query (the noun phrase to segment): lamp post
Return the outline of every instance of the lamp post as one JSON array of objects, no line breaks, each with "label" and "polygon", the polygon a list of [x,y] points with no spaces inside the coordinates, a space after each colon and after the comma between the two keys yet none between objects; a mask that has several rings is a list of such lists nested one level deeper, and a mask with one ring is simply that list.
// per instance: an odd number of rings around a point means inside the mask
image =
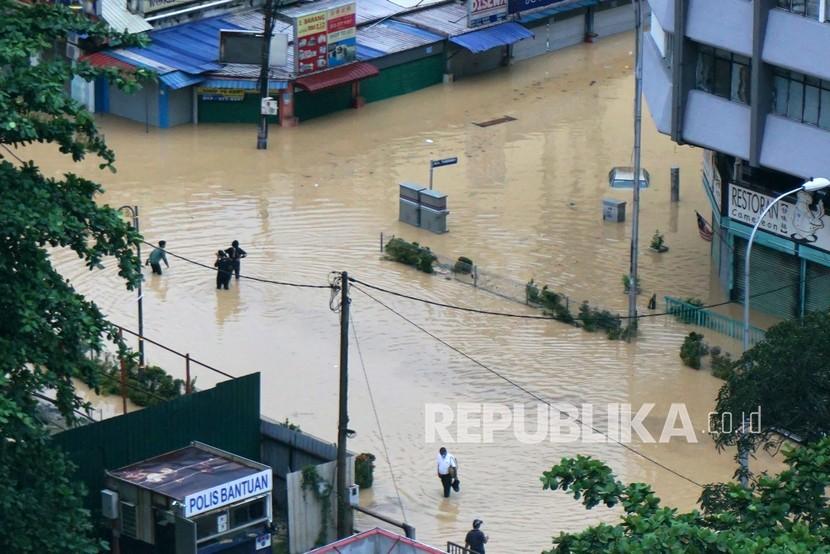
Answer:
[{"label": "lamp post", "polygon": [[[750,305],[751,301],[750,288],[750,260],[752,245],[758,229],[766,215],[774,205],[784,198],[802,191],[810,192],[820,190],[830,186],[830,180],[823,178],[813,178],[800,186],[780,195],[767,205],[761,213],[753,228],[748,241],[744,261],[744,281],[743,332],[743,349],[745,353],[750,348]],[[742,470],[740,479],[743,486],[747,486],[748,462],[748,451],[739,439],[739,462]],[[743,435],[743,427],[745,422],[742,421],[741,429]]]},{"label": "lamp post", "polygon": [[[145,360],[144,352],[143,311],[143,292],[142,287],[143,279],[141,259],[141,246],[140,242],[136,244],[138,262],[139,278],[137,293],[138,324],[139,368],[143,368]],[[135,232],[139,233],[139,209],[137,205],[133,206],[125,205],[118,209],[118,211],[128,210],[132,218],[132,226]]]}]

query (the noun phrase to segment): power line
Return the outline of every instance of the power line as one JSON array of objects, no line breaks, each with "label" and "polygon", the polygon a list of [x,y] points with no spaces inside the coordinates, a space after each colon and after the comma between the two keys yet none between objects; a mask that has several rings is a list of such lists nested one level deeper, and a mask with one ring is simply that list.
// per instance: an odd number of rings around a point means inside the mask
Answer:
[{"label": "power line", "polygon": [[394,488],[404,521],[406,521],[407,517],[400,493],[391,459],[384,435],[371,386],[365,364],[354,320],[352,310],[349,314],[351,322],[352,330],[368,392],[372,408],[379,433],[386,460],[389,467]]},{"label": "power line", "polygon": [[26,165],[26,162],[14,153],[8,146],[0,144],[10,155],[22,164]]},{"label": "power line", "polygon": [[[253,281],[284,286],[303,288],[326,289],[330,289],[331,285],[319,285],[281,281],[245,275],[239,277]],[[161,249],[164,253],[192,264],[214,271],[219,271],[214,267],[159,247],[159,246],[142,239],[141,242],[151,247]]]},{"label": "power line", "polygon": [[[458,354],[540,402],[556,410],[561,414],[564,413],[547,400],[506,376],[493,369],[437,336],[370,294],[358,286],[354,286],[354,288],[419,330]],[[702,489],[702,484],[628,445],[608,435],[592,425],[587,425],[579,418],[565,414],[575,421],[580,424],[591,429],[597,433],[602,435],[625,449],[672,474]]]}]

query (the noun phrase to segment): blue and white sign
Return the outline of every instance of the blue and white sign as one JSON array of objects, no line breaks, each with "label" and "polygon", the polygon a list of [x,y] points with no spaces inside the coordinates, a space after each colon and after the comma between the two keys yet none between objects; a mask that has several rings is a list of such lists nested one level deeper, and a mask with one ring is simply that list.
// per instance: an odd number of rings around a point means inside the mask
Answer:
[{"label": "blue and white sign", "polygon": [[449,165],[453,165],[457,163],[458,159],[457,157],[448,158],[437,160],[431,160],[430,164],[432,168],[445,166]]},{"label": "blue and white sign", "polygon": [[184,517],[188,518],[223,506],[266,493],[272,490],[272,470],[269,469],[189,495],[184,498]]},{"label": "blue and white sign", "polygon": [[508,12],[512,14],[537,9],[561,2],[564,0],[509,0],[508,7]]}]

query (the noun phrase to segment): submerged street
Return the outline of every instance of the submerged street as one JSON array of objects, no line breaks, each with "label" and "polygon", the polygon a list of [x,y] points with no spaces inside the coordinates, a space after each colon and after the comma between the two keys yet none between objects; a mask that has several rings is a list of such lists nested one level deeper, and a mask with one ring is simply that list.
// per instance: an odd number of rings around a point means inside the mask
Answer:
[{"label": "submerged street", "polygon": [[[306,122],[294,129],[271,128],[268,151],[255,151],[256,129],[250,125],[198,125],[159,130],[107,116],[98,121],[117,158],[117,174],[99,171],[93,158],[82,164],[84,175],[105,183],[107,204],[140,206],[142,233],[150,243],[166,239],[169,251],[212,266],[215,252],[237,239],[249,255],[242,263],[242,275],[299,283],[326,284],[331,271],[347,270],[351,276],[386,288],[447,303],[495,311],[535,314],[540,313],[476,288],[381,259],[380,233],[416,241],[447,257],[469,256],[483,272],[517,284],[519,292],[530,278],[570,297],[624,313],[626,304],[621,278],[629,270],[630,190],[609,190],[608,173],[613,166],[631,165],[633,34],[626,33],[470,78]],[[355,289],[351,292],[354,330],[350,366],[350,450],[377,455],[374,488],[361,492],[361,504],[415,526],[419,540],[436,545],[461,541],[474,516],[486,520],[491,552],[532,553],[548,547],[552,536],[616,517],[612,510],[586,510],[569,496],[542,490],[539,476],[565,456],[589,454],[607,461],[624,480],[650,483],[665,503],[688,510],[701,489],[617,444],[523,444],[510,432],[499,433],[491,444],[446,444],[460,462],[461,493],[443,500],[433,461],[440,444],[425,442],[426,404],[521,403],[534,415],[537,402],[504,380],[445,347]],[[461,351],[549,401],[605,406],[609,403],[656,404],[644,425],[658,436],[671,403],[686,403],[700,442],[691,445],[677,438],[666,444],[632,444],[638,451],[701,484],[732,478],[733,452],[718,453],[704,432],[721,380],[681,365],[678,350],[690,328],[663,316],[641,320],[641,337],[631,345],[557,322],[508,319],[449,310],[380,294],[377,298]],[[145,268],[144,307],[146,335],[235,375],[262,372],[262,415],[298,424],[303,431],[336,441],[339,317],[329,309],[329,291],[294,288],[242,279],[217,292],[213,271],[170,257],[171,268],[158,277]],[[643,165],[651,174],[651,187],[641,192],[640,310],[655,293],[660,313],[663,295],[723,302],[712,281],[708,243],[698,239],[695,210],[708,216],[710,209],[700,184],[701,150],[676,146],[643,117]],[[438,236],[398,222],[398,182],[427,183],[430,159],[458,156],[459,164],[435,170],[435,189],[448,194],[450,233]],[[125,290],[114,266],[90,273],[71,253],[55,252],[58,269],[116,323],[137,330],[134,293]],[[48,147],[30,148],[47,175],[64,173],[71,163]],[[602,198],[629,200],[626,223],[602,223]],[[147,360],[183,378],[182,361],[148,344]],[[392,465],[386,463],[360,358],[377,406]],[[670,167],[681,168],[680,204],[669,204]],[[659,255],[646,249],[651,236],[659,228],[671,250]],[[707,342],[737,352],[736,342],[704,330]],[[197,388],[213,385],[217,376],[197,369]],[[778,468],[777,463],[759,455],[753,469]],[[516,119],[486,128],[474,124],[505,116]],[[394,471],[405,512],[402,516],[390,471]],[[357,518],[359,529],[377,525],[372,520]]]}]

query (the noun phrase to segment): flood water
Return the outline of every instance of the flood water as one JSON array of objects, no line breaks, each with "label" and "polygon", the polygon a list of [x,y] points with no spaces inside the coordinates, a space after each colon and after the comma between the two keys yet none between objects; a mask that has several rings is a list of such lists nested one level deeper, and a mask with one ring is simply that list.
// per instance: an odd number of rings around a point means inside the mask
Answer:
[{"label": "flood water", "polygon": [[[621,277],[628,270],[630,208],[626,224],[602,223],[601,198],[628,199],[630,191],[610,191],[606,178],[611,167],[632,163],[633,34],[626,34],[570,49],[480,76],[303,123],[297,129],[271,129],[268,151],[255,151],[256,129],[249,125],[203,125],[145,132],[142,125],[104,116],[99,122],[118,157],[118,173],[99,172],[91,160],[80,170],[105,183],[107,203],[140,205],[142,232],[148,241],[166,240],[171,251],[212,265],[214,252],[237,238],[248,253],[242,273],[273,279],[325,285],[330,271],[347,270],[360,280],[440,301],[492,310],[535,313],[528,309],[475,288],[380,259],[380,232],[415,240],[451,257],[468,256],[487,271],[522,283],[532,278],[582,300],[624,311]],[[351,306],[360,347],[408,520],[422,541],[440,546],[450,539],[461,543],[473,517],[484,519],[491,552],[532,553],[549,547],[552,536],[616,517],[608,510],[586,511],[567,495],[542,491],[538,476],[564,456],[589,453],[608,461],[623,479],[650,482],[666,503],[689,510],[700,491],[693,485],[615,444],[523,444],[509,431],[498,433],[492,443],[447,444],[461,464],[462,493],[443,500],[433,461],[439,445],[425,438],[425,404],[522,403],[535,414],[535,400],[504,380],[445,347],[355,290]],[[721,380],[681,366],[677,351],[689,328],[660,317],[642,321],[642,337],[631,345],[554,322],[507,319],[448,310],[383,295],[382,300],[432,333],[548,401],[604,406],[610,402],[657,404],[645,425],[658,436],[670,403],[685,402],[697,431],[698,443],[643,444],[635,437],[632,447],[699,482],[729,479],[734,469],[731,453],[718,454],[702,431]],[[145,335],[233,374],[262,372],[262,412],[271,419],[290,419],[308,433],[336,440],[339,316],[329,309],[329,291],[289,288],[243,280],[216,292],[213,272],[173,258],[163,276],[146,275]],[[694,212],[710,213],[699,181],[701,150],[677,146],[656,132],[647,114],[643,121],[643,166],[651,172],[653,186],[642,193],[640,270],[643,308],[651,294],[721,300],[710,274],[709,244],[698,237]],[[351,343],[350,427],[358,432],[348,447],[378,455],[374,489],[362,493],[363,505],[401,518],[355,342]],[[427,182],[429,159],[459,156],[459,165],[436,169],[435,188],[449,195],[449,233],[437,236],[397,222],[397,182]],[[54,254],[61,271],[117,323],[136,329],[134,294],[125,291],[112,266],[90,274],[67,253]],[[66,171],[70,162],[40,147],[31,149],[48,174]],[[148,344],[147,359],[182,377],[182,361]],[[669,203],[669,167],[681,167],[681,203]],[[655,228],[663,232],[670,251],[659,256],[646,250]],[[209,387],[218,377],[197,369],[197,386]],[[517,120],[485,128],[472,125],[506,115]],[[711,343],[732,344],[712,333]],[[376,524],[359,517],[362,529]],[[764,459],[755,468],[776,466]]]}]

